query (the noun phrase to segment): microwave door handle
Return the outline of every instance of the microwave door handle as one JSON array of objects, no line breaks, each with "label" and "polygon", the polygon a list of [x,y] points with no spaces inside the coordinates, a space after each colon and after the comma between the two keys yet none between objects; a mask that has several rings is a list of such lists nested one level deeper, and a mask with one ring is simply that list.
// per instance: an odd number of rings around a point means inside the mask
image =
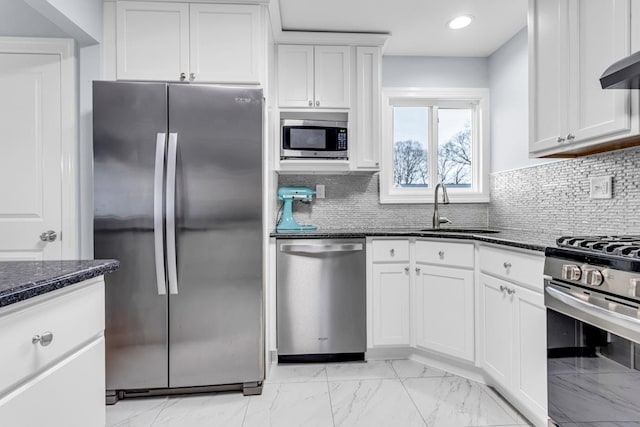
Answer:
[{"label": "microwave door handle", "polygon": [[[626,338],[640,342],[640,332],[635,332],[640,330],[640,319],[630,317],[598,306],[582,300],[571,295],[549,284],[545,288],[545,292],[548,297],[574,309],[571,313],[562,313],[572,317],[577,317],[582,321],[595,324],[594,326],[599,327],[615,334],[619,334]],[[557,309],[562,312],[561,308],[551,302],[546,305],[553,310]],[[573,316],[576,312],[581,312],[586,314],[591,319],[585,319],[579,318],[580,314]]]}]

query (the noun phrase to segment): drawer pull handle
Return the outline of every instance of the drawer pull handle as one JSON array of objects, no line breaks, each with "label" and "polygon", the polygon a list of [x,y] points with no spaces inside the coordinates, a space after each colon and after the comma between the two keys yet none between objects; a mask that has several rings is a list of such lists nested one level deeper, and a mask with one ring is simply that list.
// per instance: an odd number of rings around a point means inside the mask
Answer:
[{"label": "drawer pull handle", "polygon": [[503,265],[505,269],[507,269],[511,268],[512,264],[509,262],[504,262]]},{"label": "drawer pull handle", "polygon": [[53,333],[48,331],[49,332],[46,332],[41,335],[37,334],[32,338],[32,342],[33,344],[40,343],[41,346],[45,347],[49,345],[53,340]]},{"label": "drawer pull handle", "polygon": [[439,251],[438,254],[440,258],[440,259],[444,259],[444,255],[445,255],[444,251]]},{"label": "drawer pull handle", "polygon": [[394,256],[395,255],[395,251],[394,249],[390,249],[390,256]]}]

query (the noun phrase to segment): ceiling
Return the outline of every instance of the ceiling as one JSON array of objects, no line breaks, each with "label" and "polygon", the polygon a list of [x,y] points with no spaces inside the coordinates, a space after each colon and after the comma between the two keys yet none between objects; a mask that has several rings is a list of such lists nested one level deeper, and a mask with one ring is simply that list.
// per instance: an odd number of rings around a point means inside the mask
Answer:
[{"label": "ceiling", "polygon": [[[384,55],[450,56],[463,57],[485,57],[491,54],[520,30],[527,25],[527,0],[321,0],[279,0],[282,30],[312,31],[389,33],[391,36]],[[475,18],[469,27],[459,30],[450,30],[446,25],[449,20],[462,14],[471,15]]]}]

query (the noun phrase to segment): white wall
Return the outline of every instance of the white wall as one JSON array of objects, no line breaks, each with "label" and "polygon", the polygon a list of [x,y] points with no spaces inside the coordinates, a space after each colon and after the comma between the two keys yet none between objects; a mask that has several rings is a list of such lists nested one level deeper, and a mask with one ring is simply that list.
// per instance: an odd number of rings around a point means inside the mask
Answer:
[{"label": "white wall", "polygon": [[488,68],[491,105],[491,172],[495,172],[524,167],[547,162],[548,160],[529,159],[528,154],[528,50],[527,29],[525,28],[508,41],[488,58]]},{"label": "white wall", "polygon": [[74,38],[81,47],[98,43],[102,40],[102,0],[13,0],[26,3],[66,33],[69,37]]},{"label": "white wall", "polygon": [[382,87],[389,87],[474,88],[489,87],[488,58],[432,57],[406,56],[383,56],[382,65]]}]

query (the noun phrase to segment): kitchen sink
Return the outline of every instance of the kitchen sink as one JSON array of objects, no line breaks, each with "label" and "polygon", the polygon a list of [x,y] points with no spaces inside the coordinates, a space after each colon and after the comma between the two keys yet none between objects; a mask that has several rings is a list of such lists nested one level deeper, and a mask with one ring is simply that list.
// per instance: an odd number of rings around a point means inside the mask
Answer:
[{"label": "kitchen sink", "polygon": [[425,232],[451,233],[458,233],[481,234],[489,234],[500,233],[496,230],[484,229],[458,228],[442,228],[438,229],[432,228],[427,229],[422,229],[418,231]]}]

